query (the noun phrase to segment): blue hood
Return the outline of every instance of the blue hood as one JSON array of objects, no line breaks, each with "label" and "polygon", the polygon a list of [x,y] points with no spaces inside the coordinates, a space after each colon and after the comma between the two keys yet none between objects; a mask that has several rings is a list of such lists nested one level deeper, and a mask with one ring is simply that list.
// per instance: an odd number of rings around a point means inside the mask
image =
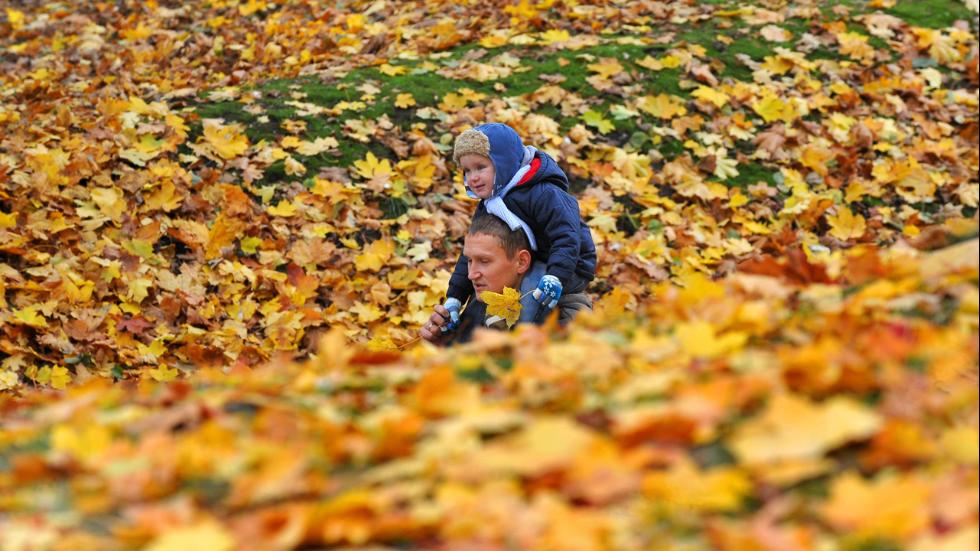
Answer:
[{"label": "blue hood", "polygon": [[490,158],[495,170],[494,194],[498,193],[513,177],[520,168],[524,160],[526,149],[519,135],[508,125],[501,123],[488,123],[473,128],[487,136],[490,146]]}]

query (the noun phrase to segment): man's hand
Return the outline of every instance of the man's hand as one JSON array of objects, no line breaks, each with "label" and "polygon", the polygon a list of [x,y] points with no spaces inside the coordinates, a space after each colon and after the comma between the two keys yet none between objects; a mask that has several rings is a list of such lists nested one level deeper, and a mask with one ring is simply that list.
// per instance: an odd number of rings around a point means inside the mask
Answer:
[{"label": "man's hand", "polygon": [[537,287],[532,294],[532,298],[541,305],[550,309],[556,306],[563,290],[562,284],[558,278],[552,275],[544,275],[539,282]]},{"label": "man's hand", "polygon": [[435,306],[435,311],[430,317],[420,330],[420,337],[431,343],[439,345],[443,344],[450,336],[448,330],[444,332],[443,328],[449,324],[451,317],[450,312],[442,305]]},{"label": "man's hand", "polygon": [[459,326],[460,320],[460,313],[462,306],[461,301],[453,297],[446,300],[443,306],[447,311],[449,315],[448,322],[440,328],[444,334],[455,330]]}]

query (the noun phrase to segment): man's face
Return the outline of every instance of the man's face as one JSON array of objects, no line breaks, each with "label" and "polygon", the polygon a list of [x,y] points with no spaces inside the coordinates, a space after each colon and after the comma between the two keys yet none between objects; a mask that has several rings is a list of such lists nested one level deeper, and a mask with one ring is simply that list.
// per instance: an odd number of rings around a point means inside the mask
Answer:
[{"label": "man's face", "polygon": [[483,291],[491,291],[497,293],[501,293],[505,287],[518,288],[523,274],[527,270],[530,260],[530,254],[526,251],[520,251],[512,258],[508,258],[505,250],[497,237],[484,234],[468,234],[465,238],[463,253],[468,258],[468,276],[474,287],[478,298]]},{"label": "man's face", "polygon": [[459,162],[464,174],[465,180],[471,191],[478,197],[482,199],[486,199],[490,197],[493,191],[495,178],[495,169],[490,159],[476,154],[467,154],[459,157]]}]

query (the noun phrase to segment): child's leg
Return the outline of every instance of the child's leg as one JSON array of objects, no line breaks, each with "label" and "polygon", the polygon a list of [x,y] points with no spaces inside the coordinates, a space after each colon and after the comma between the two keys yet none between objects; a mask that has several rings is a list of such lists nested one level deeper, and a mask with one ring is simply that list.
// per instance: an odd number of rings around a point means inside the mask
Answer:
[{"label": "child's leg", "polygon": [[559,325],[566,325],[581,311],[585,310],[592,311],[592,302],[590,298],[585,292],[581,293],[574,293],[561,296],[556,307],[559,312]]}]

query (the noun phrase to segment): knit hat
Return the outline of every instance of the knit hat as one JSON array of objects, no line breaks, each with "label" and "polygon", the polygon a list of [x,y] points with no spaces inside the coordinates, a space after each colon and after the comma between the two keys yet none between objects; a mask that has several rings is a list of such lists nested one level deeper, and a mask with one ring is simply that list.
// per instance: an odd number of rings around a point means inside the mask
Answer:
[{"label": "knit hat", "polygon": [[521,138],[514,129],[504,123],[487,123],[461,133],[455,141],[453,156],[454,161],[458,164],[461,156],[469,154],[476,154],[490,159],[494,167],[496,174],[494,188],[497,192],[507,184],[522,165],[529,161],[530,152],[523,144]]}]

